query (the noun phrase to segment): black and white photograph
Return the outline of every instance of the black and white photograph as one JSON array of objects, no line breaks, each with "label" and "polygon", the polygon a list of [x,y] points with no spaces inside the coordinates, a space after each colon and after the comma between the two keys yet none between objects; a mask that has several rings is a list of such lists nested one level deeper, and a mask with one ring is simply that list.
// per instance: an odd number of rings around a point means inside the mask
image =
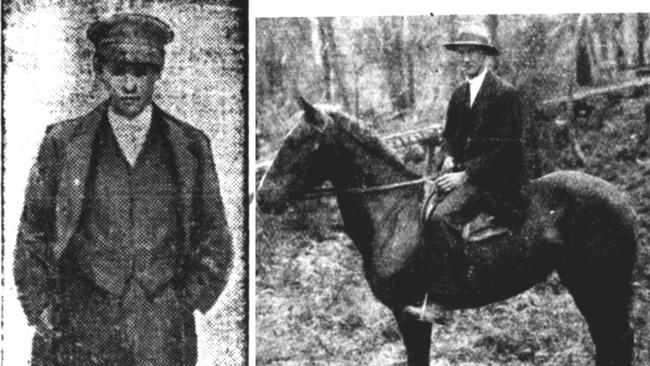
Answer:
[{"label": "black and white photograph", "polygon": [[200,1],[129,0],[79,1],[3,1],[3,233],[2,363],[8,365],[151,365],[246,365],[248,357],[248,278],[245,271],[248,259],[246,71],[247,55],[247,8],[245,3],[230,0]]},{"label": "black and white photograph", "polygon": [[471,14],[472,8],[461,14],[423,12],[418,15],[284,16],[279,12],[254,18],[255,56],[255,254],[255,360],[257,365],[570,365],[579,366],[650,365],[650,12],[607,13]]},{"label": "black and white photograph", "polygon": [[2,144],[0,366],[218,366],[376,365],[381,366],[650,366],[650,8],[641,4],[562,4],[561,0],[514,5],[503,2],[345,1],[307,2],[296,0],[6,0],[2,2],[1,140]]}]

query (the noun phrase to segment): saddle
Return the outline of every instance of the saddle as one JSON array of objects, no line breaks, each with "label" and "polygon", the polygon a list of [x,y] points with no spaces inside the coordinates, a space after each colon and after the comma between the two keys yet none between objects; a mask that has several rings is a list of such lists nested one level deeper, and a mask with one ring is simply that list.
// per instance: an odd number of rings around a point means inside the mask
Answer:
[{"label": "saddle", "polygon": [[492,237],[501,235],[506,233],[510,230],[506,227],[495,223],[495,217],[485,212],[481,212],[473,219],[470,222],[463,226],[462,233],[463,240],[466,242],[477,242]]},{"label": "saddle", "polygon": [[[487,212],[481,212],[461,228],[461,235],[465,243],[482,241],[489,238],[506,234],[510,229],[496,222],[495,217]],[[441,202],[444,196],[438,194],[437,189],[433,189],[425,195],[425,199],[422,206],[421,219],[423,223],[428,222],[437,205]]]}]

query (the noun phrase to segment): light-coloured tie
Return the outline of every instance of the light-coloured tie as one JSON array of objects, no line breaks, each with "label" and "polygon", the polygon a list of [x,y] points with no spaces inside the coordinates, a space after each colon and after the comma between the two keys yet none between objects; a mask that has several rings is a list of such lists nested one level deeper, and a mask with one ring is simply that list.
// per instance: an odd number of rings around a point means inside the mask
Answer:
[{"label": "light-coloured tie", "polygon": [[122,127],[118,133],[118,142],[125,157],[132,167],[135,163],[144,143],[146,132],[143,126],[135,125],[127,125]]}]

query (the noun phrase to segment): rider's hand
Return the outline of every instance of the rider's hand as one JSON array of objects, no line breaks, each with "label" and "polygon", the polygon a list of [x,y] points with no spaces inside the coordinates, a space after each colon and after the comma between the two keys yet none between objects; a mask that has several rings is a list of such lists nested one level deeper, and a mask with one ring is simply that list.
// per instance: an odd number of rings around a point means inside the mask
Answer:
[{"label": "rider's hand", "polygon": [[444,159],[442,166],[442,170],[445,171],[449,171],[455,166],[453,158],[454,157],[448,156]]},{"label": "rider's hand", "polygon": [[434,182],[438,189],[445,193],[450,191],[458,187],[467,181],[467,175],[464,170],[460,172],[450,173],[444,174],[437,178]]}]

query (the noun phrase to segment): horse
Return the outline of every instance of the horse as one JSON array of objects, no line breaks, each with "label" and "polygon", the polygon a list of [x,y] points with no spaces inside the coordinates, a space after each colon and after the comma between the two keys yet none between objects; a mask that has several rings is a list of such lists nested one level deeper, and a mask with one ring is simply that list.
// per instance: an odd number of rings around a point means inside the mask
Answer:
[{"label": "horse", "polygon": [[300,98],[302,119],[285,138],[270,167],[262,178],[257,191],[257,205],[263,212],[280,213],[293,201],[326,181],[331,181],[346,231],[361,255],[366,279],[374,296],[392,311],[405,346],[408,366],[429,365],[432,325],[406,313],[405,307],[427,296],[428,301],[454,309],[473,308],[509,298],[530,288],[556,271],[585,319],[595,346],[597,366],[631,366],[633,351],[633,334],[630,324],[633,270],[637,248],[634,213],[625,195],[605,180],[577,171],[557,171],[532,180],[521,189],[527,206],[524,223],[510,233],[463,245],[465,266],[455,266],[449,243],[431,242],[430,227],[421,219],[421,205],[424,198],[423,178],[407,168],[379,139],[352,117],[335,109],[312,105]]}]

